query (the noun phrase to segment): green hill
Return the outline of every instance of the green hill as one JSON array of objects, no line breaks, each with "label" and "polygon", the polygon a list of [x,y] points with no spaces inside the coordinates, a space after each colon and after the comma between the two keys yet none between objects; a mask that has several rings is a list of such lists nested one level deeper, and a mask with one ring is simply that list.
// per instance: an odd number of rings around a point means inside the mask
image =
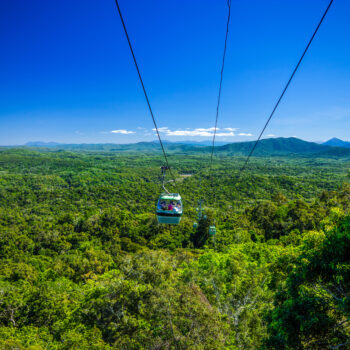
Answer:
[{"label": "green hill", "polygon": [[323,145],[325,145],[335,147],[350,148],[350,142],[341,140],[342,139],[335,138],[333,138],[323,143]]},{"label": "green hill", "polygon": [[[254,152],[254,156],[288,155],[299,154],[305,155],[316,154],[326,150],[330,147],[324,146],[311,142],[304,141],[300,139],[294,138],[270,138],[268,139],[264,139],[259,142]],[[228,144],[224,146],[217,147],[217,152],[223,152],[230,153],[240,155],[248,155],[254,145],[255,141],[249,142],[244,142]]]},{"label": "green hill", "polygon": [[[339,157],[346,158],[350,157],[350,149],[321,145],[316,143],[304,141],[300,139],[291,137],[292,138],[276,138],[264,139],[259,142],[254,152],[254,156],[261,157],[278,156],[319,157]],[[218,147],[216,149],[217,154],[222,154],[242,156],[247,156],[254,145],[255,141],[245,142],[233,143]]]}]

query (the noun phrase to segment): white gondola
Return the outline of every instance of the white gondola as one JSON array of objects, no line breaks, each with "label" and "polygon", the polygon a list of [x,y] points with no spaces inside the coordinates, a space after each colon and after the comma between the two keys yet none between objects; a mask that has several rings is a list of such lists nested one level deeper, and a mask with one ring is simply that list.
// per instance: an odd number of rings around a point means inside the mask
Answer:
[{"label": "white gondola", "polygon": [[180,194],[176,193],[162,193],[159,198],[158,201],[156,212],[158,223],[163,224],[179,224],[181,220],[181,217],[183,213],[183,207],[181,198]]}]

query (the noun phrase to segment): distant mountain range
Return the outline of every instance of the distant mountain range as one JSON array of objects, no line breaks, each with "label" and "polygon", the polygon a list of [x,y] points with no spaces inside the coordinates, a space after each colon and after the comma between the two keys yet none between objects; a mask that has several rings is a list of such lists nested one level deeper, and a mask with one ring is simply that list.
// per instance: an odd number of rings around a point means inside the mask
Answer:
[{"label": "distant mountain range", "polygon": [[341,140],[342,139],[335,138],[333,138],[323,143],[323,145],[331,146],[333,147],[337,147],[350,148],[350,142]]},{"label": "distant mountain range", "polygon": [[[163,143],[177,144],[196,145],[207,146],[211,146],[212,144],[212,140],[198,141],[174,141],[162,140]],[[220,146],[228,144],[226,143],[228,142],[218,141],[216,140],[215,143],[216,146]],[[158,143],[158,140],[153,141],[157,143]]]},{"label": "distant mountain range", "polygon": [[[32,141],[31,142],[27,142],[24,146],[33,147],[50,147],[63,146],[63,147],[67,146],[94,145],[96,144],[93,144],[66,144],[54,142]],[[162,140],[163,144],[172,144],[191,145],[208,146],[212,145],[212,140],[198,141],[176,141]],[[113,145],[122,146],[149,143],[153,143],[158,145],[159,141],[157,140],[153,140],[155,141],[147,142],[141,142],[133,144],[97,144],[98,145]],[[227,143],[228,142],[219,141],[215,141],[215,145],[218,146],[226,145]]]},{"label": "distant mountain range", "polygon": [[[254,155],[259,157],[278,156],[282,156],[323,157],[350,158],[350,142],[343,141],[335,138],[328,141],[322,144],[314,143],[291,137],[292,138],[271,138],[261,140],[255,150]],[[53,142],[48,143],[42,142],[31,142],[26,144],[25,147],[36,148],[46,148],[54,151],[61,150],[82,151],[129,152],[154,153],[160,152],[160,148],[158,142],[153,141],[151,142],[142,142],[131,144],[60,144]],[[210,153],[211,149],[207,141],[203,142],[176,142],[164,141],[167,152],[179,154]],[[216,144],[215,153],[219,155],[240,156],[247,156],[256,141],[248,141],[246,142],[240,142],[225,144]]]},{"label": "distant mountain range", "polygon": [[36,141],[26,142],[25,146],[32,147],[52,147],[61,145],[60,143],[54,142],[48,142]]}]

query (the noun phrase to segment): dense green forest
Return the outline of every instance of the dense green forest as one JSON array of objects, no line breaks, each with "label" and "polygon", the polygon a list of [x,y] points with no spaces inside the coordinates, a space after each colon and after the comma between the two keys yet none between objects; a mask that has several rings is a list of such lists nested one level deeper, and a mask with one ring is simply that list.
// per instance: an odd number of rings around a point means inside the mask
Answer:
[{"label": "dense green forest", "polygon": [[[106,150],[18,149],[2,148],[0,156],[0,349],[293,349],[350,349],[350,199],[349,158],[342,158],[338,148],[330,156],[295,156],[253,157],[246,171],[239,177],[239,170],[245,160],[241,156],[233,157],[224,152],[215,157],[212,177],[205,166],[210,155],[203,152],[173,153],[169,156],[176,182],[168,178],[167,188],[182,194],[185,214],[179,226],[158,225],[154,212],[161,186],[159,169],[163,162],[160,154]],[[197,230],[193,229],[198,198],[204,198],[207,217],[200,222]],[[214,237],[208,235],[208,226],[216,223],[217,233]]]}]

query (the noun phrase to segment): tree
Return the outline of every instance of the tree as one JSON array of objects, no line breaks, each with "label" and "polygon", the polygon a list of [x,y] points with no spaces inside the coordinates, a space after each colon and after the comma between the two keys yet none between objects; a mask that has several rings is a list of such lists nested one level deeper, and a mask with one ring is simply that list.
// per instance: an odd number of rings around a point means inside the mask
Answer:
[{"label": "tree", "polygon": [[275,349],[308,349],[312,348],[325,349],[345,349],[350,347],[350,297],[348,292],[350,288],[350,217],[345,217],[331,232],[312,232],[305,234],[302,253],[299,258],[297,265],[288,278],[285,288],[278,293],[275,310],[271,312],[269,322],[270,335],[267,344]]}]

